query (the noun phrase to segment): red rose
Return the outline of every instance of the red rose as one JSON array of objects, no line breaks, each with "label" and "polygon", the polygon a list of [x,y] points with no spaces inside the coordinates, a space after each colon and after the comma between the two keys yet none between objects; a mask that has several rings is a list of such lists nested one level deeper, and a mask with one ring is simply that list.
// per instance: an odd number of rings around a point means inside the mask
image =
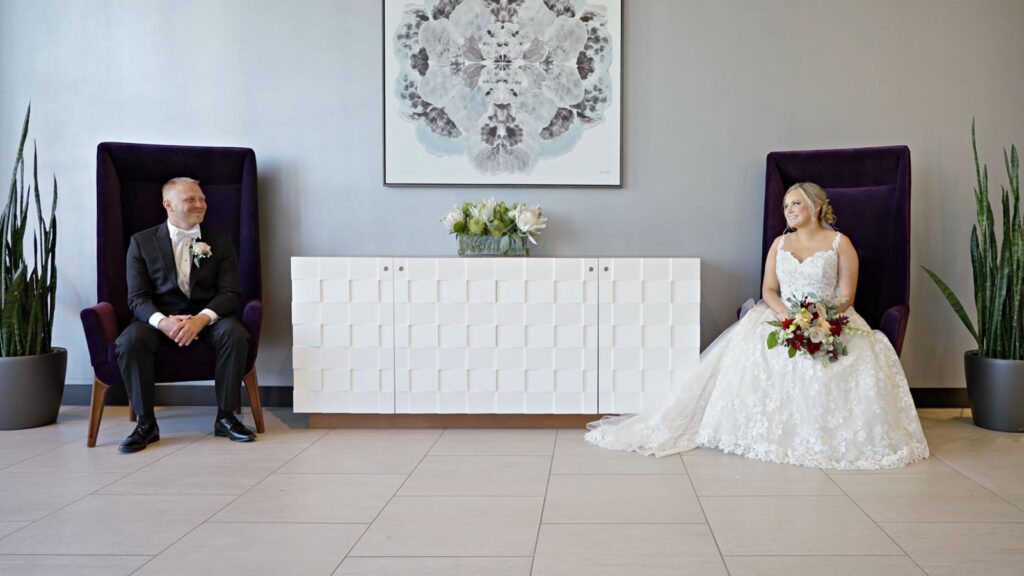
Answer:
[{"label": "red rose", "polygon": [[788,330],[791,326],[793,323],[793,319],[791,318],[785,318],[787,319],[782,320],[781,324],[782,328]]}]

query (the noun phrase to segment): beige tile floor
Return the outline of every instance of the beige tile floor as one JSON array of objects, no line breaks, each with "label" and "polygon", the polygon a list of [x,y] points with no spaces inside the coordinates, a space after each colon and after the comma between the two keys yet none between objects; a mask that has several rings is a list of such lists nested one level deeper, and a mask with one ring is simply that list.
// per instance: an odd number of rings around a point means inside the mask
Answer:
[{"label": "beige tile floor", "polygon": [[702,449],[662,459],[601,450],[584,443],[580,430],[309,430],[305,418],[282,408],[267,411],[268,432],[253,444],[234,444],[211,435],[212,408],[166,408],[159,411],[162,441],[137,455],[119,455],[115,446],[131,428],[124,408],[108,408],[98,447],[86,449],[86,408],[66,407],[57,424],[35,430],[0,432],[0,572],[3,576],[259,574],[317,576],[733,575],[836,575],[1024,576],[1024,436],[977,429],[960,410],[922,410],[920,414],[933,454],[930,460],[896,471],[839,472],[764,463]]}]

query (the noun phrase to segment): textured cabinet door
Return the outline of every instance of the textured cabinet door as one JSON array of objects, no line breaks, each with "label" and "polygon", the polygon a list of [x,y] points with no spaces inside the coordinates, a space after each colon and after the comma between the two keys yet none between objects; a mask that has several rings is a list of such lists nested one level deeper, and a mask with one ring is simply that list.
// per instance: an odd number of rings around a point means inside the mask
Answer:
[{"label": "textured cabinet door", "polygon": [[597,259],[562,258],[395,258],[396,413],[597,413]]},{"label": "textured cabinet door", "polygon": [[295,412],[344,413],[393,413],[395,405],[394,384],[394,263],[392,258],[296,258],[292,259],[292,289],[294,408]]},{"label": "textured cabinet door", "polygon": [[648,407],[664,405],[672,393],[696,367],[699,356],[700,314],[700,259],[646,258],[600,259],[599,303],[599,380],[600,386],[598,408],[601,413],[637,413]]}]

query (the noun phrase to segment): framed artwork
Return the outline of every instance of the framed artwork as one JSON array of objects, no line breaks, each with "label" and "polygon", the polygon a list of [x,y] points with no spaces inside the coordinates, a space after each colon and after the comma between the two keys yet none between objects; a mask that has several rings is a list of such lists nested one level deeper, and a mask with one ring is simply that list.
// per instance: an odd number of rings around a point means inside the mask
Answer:
[{"label": "framed artwork", "polygon": [[390,186],[414,185],[475,186],[621,186],[621,62],[622,0],[383,0],[383,50],[384,184]]}]

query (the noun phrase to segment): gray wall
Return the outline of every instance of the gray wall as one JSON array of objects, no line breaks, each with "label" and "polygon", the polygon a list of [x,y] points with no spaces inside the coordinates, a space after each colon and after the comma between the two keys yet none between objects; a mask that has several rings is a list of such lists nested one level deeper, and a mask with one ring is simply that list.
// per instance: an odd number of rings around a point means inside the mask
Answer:
[{"label": "gray wall", "polygon": [[961,355],[972,341],[917,265],[934,266],[960,294],[969,295],[970,273],[967,241],[973,216],[970,121],[977,117],[980,147],[996,188],[1003,181],[1001,147],[1015,141],[1024,146],[1024,33],[1024,3],[1017,0],[768,0],[624,0],[624,189],[387,189],[381,185],[381,9],[378,1],[165,0],[3,0],[0,9],[0,161],[11,163],[26,102],[33,102],[32,136],[38,142],[43,174],[56,173],[61,187],[59,264],[61,273],[55,344],[70,348],[69,382],[91,382],[91,371],[78,318],[79,309],[95,302],[95,145],[104,140],[254,147],[260,173],[265,300],[269,310],[259,364],[263,385],[291,385],[289,256],[296,255],[453,255],[455,246],[437,220],[451,203],[488,196],[541,203],[551,220],[538,255],[697,256],[703,260],[702,338],[705,345],[733,320],[736,305],[758,292],[764,158],[772,150],[909,144],[913,158],[913,313],[902,360],[913,387],[961,387],[963,380]]}]

